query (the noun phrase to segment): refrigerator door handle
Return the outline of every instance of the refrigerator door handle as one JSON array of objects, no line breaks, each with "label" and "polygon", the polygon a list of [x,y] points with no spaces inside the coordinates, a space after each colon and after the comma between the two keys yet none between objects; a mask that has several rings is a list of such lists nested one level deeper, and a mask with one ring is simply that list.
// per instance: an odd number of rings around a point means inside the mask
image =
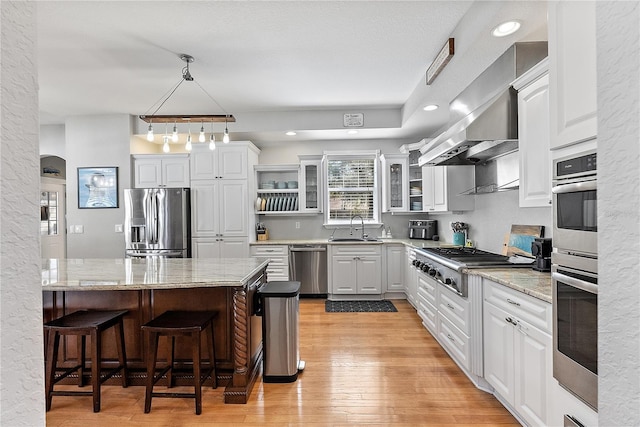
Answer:
[{"label": "refrigerator door handle", "polygon": [[158,199],[157,201],[158,196],[156,192],[154,192],[151,199],[151,231],[150,244],[158,244]]}]

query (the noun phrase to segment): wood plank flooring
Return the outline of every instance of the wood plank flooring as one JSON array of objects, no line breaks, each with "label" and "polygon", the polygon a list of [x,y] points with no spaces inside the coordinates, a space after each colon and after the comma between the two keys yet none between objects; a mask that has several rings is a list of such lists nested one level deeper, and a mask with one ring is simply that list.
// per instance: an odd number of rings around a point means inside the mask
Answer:
[{"label": "wood plank flooring", "polygon": [[129,426],[281,426],[287,425],[344,426],[364,425],[375,426],[438,426],[487,425],[520,426],[492,395],[476,389],[422,325],[414,309],[405,301],[393,301],[399,311],[395,313],[324,313],[324,300],[302,299],[300,305],[300,351],[302,360],[306,361],[306,369],[293,384],[264,384],[258,381],[246,405],[224,405],[223,400],[223,387],[203,389],[203,410],[200,416],[195,415],[193,399],[173,399],[153,398],[151,413],[144,415],[144,387],[103,386],[101,413],[92,413],[90,397],[54,397],[51,411],[47,413],[47,427],[90,426],[100,427]]}]

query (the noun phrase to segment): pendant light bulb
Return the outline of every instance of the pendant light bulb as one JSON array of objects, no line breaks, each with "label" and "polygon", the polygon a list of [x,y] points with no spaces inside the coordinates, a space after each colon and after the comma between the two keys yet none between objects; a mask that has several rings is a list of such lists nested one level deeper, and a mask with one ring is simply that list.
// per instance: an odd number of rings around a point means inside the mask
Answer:
[{"label": "pendant light bulb", "polygon": [[203,124],[202,124],[199,135],[199,141],[200,143],[204,143],[206,140],[205,132]]},{"label": "pendant light bulb", "polygon": [[174,125],[172,135],[172,141],[174,142],[178,142],[179,139],[177,125],[175,122]]},{"label": "pendant light bulb", "polygon": [[189,132],[185,146],[186,151],[189,151],[189,153],[192,149],[192,138],[190,132]]},{"label": "pendant light bulb", "polygon": [[214,150],[216,149],[215,138],[215,134],[214,136],[213,131],[210,136],[209,149],[213,151]]},{"label": "pendant light bulb", "polygon": [[170,151],[170,147],[169,143],[170,137],[167,135],[166,134],[163,138],[163,147],[162,149],[164,153],[169,153]]},{"label": "pendant light bulb", "polygon": [[147,136],[147,140],[150,142],[153,142],[154,138],[153,127],[152,129],[152,124],[149,124]]},{"label": "pendant light bulb", "polygon": [[229,135],[226,119],[225,121],[225,128],[223,136],[223,142],[224,144],[228,144],[230,140]]}]

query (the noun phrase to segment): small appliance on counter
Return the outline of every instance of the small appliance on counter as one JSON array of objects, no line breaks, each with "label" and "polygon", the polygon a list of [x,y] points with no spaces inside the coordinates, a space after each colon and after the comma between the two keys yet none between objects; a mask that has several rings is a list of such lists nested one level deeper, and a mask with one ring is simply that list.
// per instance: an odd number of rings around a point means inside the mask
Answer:
[{"label": "small appliance on counter", "polygon": [[543,272],[547,272],[551,271],[551,264],[552,242],[552,238],[535,238],[531,245],[531,252],[534,257],[535,255],[535,261],[532,268],[537,271]]},{"label": "small appliance on counter", "polygon": [[437,220],[409,220],[409,238],[411,239],[432,240],[437,234]]}]

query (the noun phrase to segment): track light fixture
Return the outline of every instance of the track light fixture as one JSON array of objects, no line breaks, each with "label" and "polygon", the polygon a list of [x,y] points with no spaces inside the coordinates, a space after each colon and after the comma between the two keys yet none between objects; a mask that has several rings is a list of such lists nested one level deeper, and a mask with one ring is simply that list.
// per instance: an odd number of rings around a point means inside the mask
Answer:
[{"label": "track light fixture", "polygon": [[[169,90],[168,95],[164,96],[150,107],[147,111],[155,109],[151,115],[144,114],[139,116],[140,119],[148,123],[147,140],[151,142],[154,141],[153,123],[174,123],[173,130],[171,138],[166,131],[163,137],[163,151],[167,152],[170,151],[169,142],[178,142],[178,132],[177,123],[188,123],[189,125],[187,141],[185,145],[185,150],[191,151],[192,147],[192,139],[190,129],[190,125],[191,121],[201,121],[201,127],[197,142],[204,143],[207,141],[204,127],[204,123],[212,123],[212,130],[209,145],[210,150],[215,150],[215,137],[213,134],[213,122],[225,122],[225,129],[223,139],[224,144],[229,142],[228,122],[235,122],[235,117],[227,113],[203,87],[195,80],[190,71],[189,64],[195,61],[194,57],[182,53],[179,58],[187,64],[182,70],[182,75],[180,81]],[[211,115],[155,115],[172,96],[184,81],[194,82],[214,103],[225,114]]]}]

